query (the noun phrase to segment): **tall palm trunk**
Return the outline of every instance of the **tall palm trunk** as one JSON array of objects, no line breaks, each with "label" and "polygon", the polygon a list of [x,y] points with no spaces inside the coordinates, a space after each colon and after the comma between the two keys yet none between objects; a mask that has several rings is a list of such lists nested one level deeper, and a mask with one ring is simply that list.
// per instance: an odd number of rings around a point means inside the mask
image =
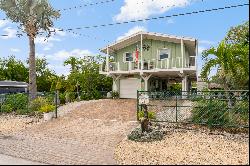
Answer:
[{"label": "tall palm trunk", "polygon": [[36,75],[36,70],[35,53],[35,48],[34,37],[30,36],[29,37],[29,45],[30,49],[29,58],[29,99],[32,100],[36,98],[37,92]]}]

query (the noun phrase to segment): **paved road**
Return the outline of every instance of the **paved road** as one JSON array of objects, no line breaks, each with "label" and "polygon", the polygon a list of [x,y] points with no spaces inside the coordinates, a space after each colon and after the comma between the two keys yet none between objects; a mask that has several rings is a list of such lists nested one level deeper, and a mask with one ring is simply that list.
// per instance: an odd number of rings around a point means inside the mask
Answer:
[{"label": "paved road", "polygon": [[0,155],[0,165],[44,165],[44,164],[36,162],[34,162],[22,159],[9,156],[1,154]]}]

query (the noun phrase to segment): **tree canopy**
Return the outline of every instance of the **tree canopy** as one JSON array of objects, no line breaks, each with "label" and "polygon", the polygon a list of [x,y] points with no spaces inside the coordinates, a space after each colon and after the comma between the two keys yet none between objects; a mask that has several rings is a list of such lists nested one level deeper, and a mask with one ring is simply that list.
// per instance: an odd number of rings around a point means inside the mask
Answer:
[{"label": "tree canopy", "polygon": [[35,44],[34,40],[39,32],[43,31],[47,32],[49,38],[51,33],[51,29],[53,26],[53,19],[59,18],[60,14],[57,10],[53,9],[48,0],[0,0],[0,9],[4,11],[8,19],[9,19],[13,22],[18,24],[19,29],[20,29],[27,34],[29,41],[29,46],[30,50],[29,55],[29,99],[32,100],[37,97],[37,92],[36,71]]},{"label": "tree canopy", "polygon": [[222,84],[225,90],[236,89],[249,89],[249,23],[248,21],[243,24],[235,27],[232,27],[227,34],[224,40],[216,47],[212,47],[207,50],[203,52],[202,58],[205,62],[205,63],[202,69],[201,76],[204,78],[208,79],[208,76],[212,68],[215,67],[218,69],[216,74],[211,81],[217,83]]}]

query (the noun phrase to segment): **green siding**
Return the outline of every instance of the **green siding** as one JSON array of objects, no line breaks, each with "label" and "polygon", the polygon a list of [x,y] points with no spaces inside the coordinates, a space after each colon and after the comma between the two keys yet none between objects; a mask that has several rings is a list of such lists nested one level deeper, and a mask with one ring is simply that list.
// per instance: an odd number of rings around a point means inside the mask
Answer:
[{"label": "green siding", "polygon": [[[157,63],[159,65],[156,66],[159,68],[161,68],[161,61],[158,60],[158,62],[157,62],[158,56],[158,50],[163,48],[167,48],[171,49],[171,54],[169,60],[170,65],[169,68],[176,67],[176,68],[180,68],[183,66],[182,65],[181,44],[179,42],[179,44],[161,41],[152,40],[146,39],[148,40],[143,40],[143,44],[146,44],[150,46],[149,51],[143,51],[143,60],[149,61],[154,61],[155,67]],[[122,49],[117,51],[115,57],[115,61],[120,63],[120,69],[123,70],[128,70],[128,63],[124,63],[123,59],[124,53],[129,52],[134,52],[136,49],[136,45],[138,45],[140,51],[140,42],[138,42]],[[185,56],[184,60],[184,64],[188,62],[188,57],[189,55],[187,49],[186,51],[186,47],[184,47],[184,56]],[[165,62],[167,66],[166,60],[164,60],[162,61],[163,65],[163,68],[165,68]],[[139,53],[139,60],[141,60],[140,55]]]}]

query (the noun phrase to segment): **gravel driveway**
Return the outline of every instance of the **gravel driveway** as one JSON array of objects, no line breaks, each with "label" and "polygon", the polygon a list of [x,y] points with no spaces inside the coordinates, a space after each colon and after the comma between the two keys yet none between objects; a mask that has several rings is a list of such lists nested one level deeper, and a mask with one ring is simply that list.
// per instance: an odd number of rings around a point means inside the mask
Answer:
[{"label": "gravel driveway", "polygon": [[7,127],[2,127],[7,124],[3,122],[12,120],[4,120],[5,118],[0,118],[0,145],[0,153],[43,163],[52,164],[117,164],[113,156],[115,147],[119,142],[125,138],[128,133],[134,126],[138,125],[136,121],[136,100],[99,100],[97,101],[87,101],[68,105],[63,108],[60,108],[61,112],[58,119],[47,122],[35,122],[34,125],[26,126],[22,123],[16,123],[13,121],[16,126],[12,125],[11,129]]}]

